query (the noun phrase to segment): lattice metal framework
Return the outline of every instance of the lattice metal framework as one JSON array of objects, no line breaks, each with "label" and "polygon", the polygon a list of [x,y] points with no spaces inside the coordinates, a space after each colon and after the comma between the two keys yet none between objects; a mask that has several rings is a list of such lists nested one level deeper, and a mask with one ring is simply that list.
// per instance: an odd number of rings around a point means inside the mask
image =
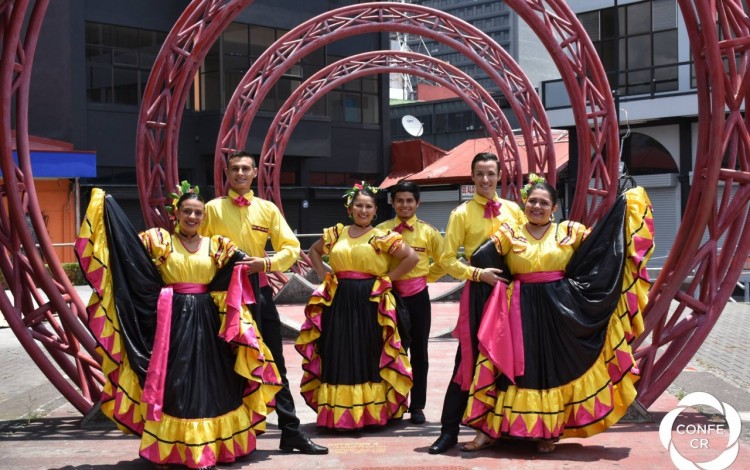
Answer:
[{"label": "lattice metal framework", "polygon": [[[647,331],[650,335],[650,345],[642,339],[636,355],[643,373],[639,389],[641,402],[650,405],[680,373],[703,343],[718,319],[732,293],[750,249],[750,135],[746,111],[750,89],[750,19],[740,0],[711,2],[678,0],[689,35],[698,86],[699,130],[693,180],[687,206],[672,250],[650,293],[650,302],[645,313]],[[684,280],[690,281],[687,288],[681,287]]]},{"label": "lattice metal framework", "polygon": [[[528,78],[506,51],[480,30],[465,22],[440,11],[417,5],[383,2],[344,7],[318,16],[289,31],[259,57],[240,82],[228,105],[220,128],[215,155],[215,186],[219,192],[225,186],[223,172],[225,155],[244,147],[250,126],[265,97],[283,73],[312,51],[329,43],[355,35],[381,31],[409,33],[424,36],[454,48],[482,68],[501,90],[518,120],[529,158],[529,170],[546,174],[551,181],[556,181],[556,173],[548,168],[555,168],[551,131],[541,102]],[[280,165],[264,165],[260,168],[258,180],[261,195],[280,203],[279,187],[269,183],[279,176]],[[505,197],[514,197],[508,175],[503,174],[499,189]]]},{"label": "lattice metal framework", "polygon": [[[679,0],[691,41],[698,86],[699,114],[698,148],[691,191],[677,242],[651,292],[651,302],[645,314],[650,343],[641,342],[636,353],[643,371],[639,400],[649,406],[668,386],[706,338],[728,300],[750,249],[750,143],[747,118],[742,111],[747,104],[750,22],[741,0],[708,2]],[[46,232],[34,188],[28,145],[28,93],[33,54],[47,0],[0,0],[2,59],[0,66],[0,98],[2,117],[0,152],[3,175],[0,210],[0,268],[11,289],[0,296],[0,308],[23,346],[63,395],[83,413],[99,398],[102,377],[95,360],[94,341],[80,322],[87,317],[81,301],[62,271]],[[259,102],[287,68],[314,49],[352,35],[378,31],[400,31],[429,37],[451,46],[484,68],[500,87],[520,121],[524,139],[531,154],[530,169],[547,173],[554,161],[550,130],[539,99],[520,68],[483,34],[464,22],[424,7],[386,2],[351,6],[329,12],[290,31],[263,55],[258,66],[251,69],[234,95],[220,132],[216,153],[217,169],[223,168],[223,152],[242,147]],[[597,220],[615,197],[618,153],[616,112],[604,71],[583,28],[562,0],[505,0],[544,42],[561,73],[572,104],[580,152],[578,182],[571,216],[590,224]],[[177,183],[177,138],[189,87],[202,59],[223,30],[250,1],[192,0],[167,38],[147,84],[138,126],[137,167],[142,207],[148,224],[166,224],[163,208],[168,189]],[[278,197],[278,181],[269,173],[263,175],[262,193]],[[19,163],[14,163],[11,146],[11,124],[15,121]],[[286,143],[269,134],[268,141],[280,148]],[[33,233],[38,236],[39,248],[34,245]]]},{"label": "lattice metal framework", "polygon": [[[26,351],[52,383],[79,411],[86,413],[99,398],[103,380],[96,357],[94,340],[78,319],[86,316],[84,305],[66,276],[55,254],[42,217],[31,171],[28,131],[28,101],[31,68],[39,32],[48,2],[6,1],[0,3],[0,36],[2,40],[2,59],[0,63],[0,102],[1,106],[0,149],[2,176],[0,212],[0,268],[9,288],[0,295],[0,307],[10,327]],[[16,127],[17,165],[13,158],[11,130],[13,121]],[[34,237],[38,238],[38,249]]]},{"label": "lattice metal framework", "polygon": [[[363,76],[381,73],[406,73],[431,79],[454,92],[469,105],[482,121],[500,156],[501,172],[507,177],[513,198],[523,182],[518,147],[511,127],[501,109],[488,92],[461,70],[444,62],[422,54],[394,51],[375,51],[360,54],[343,59],[322,69],[303,82],[282,105],[271,124],[262,148],[261,157],[264,167],[280,168],[286,146],[296,126],[310,107],[329,92],[349,81]],[[269,171],[273,178],[268,187],[280,188],[279,171]]]}]

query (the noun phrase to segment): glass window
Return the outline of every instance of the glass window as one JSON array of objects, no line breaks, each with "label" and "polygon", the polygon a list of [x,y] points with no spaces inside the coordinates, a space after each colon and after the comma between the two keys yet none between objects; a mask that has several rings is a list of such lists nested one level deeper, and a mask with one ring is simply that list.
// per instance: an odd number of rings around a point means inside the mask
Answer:
[{"label": "glass window", "polygon": [[601,59],[610,81],[615,88],[619,82],[619,91],[624,94],[636,94],[677,89],[677,23],[676,16],[677,8],[675,0],[655,0],[634,3],[616,8],[609,8],[581,14],[580,18],[590,36]]},{"label": "glass window", "polygon": [[202,74],[201,87],[201,109],[220,109],[221,102],[220,91],[220,74],[218,70],[217,71],[207,72]]},{"label": "glass window", "polygon": [[86,60],[90,63],[94,63],[111,64],[112,60],[112,50],[109,48],[104,48],[100,46],[88,46],[85,48]]},{"label": "glass window", "polygon": [[627,6],[627,34],[630,35],[645,33],[649,32],[651,25],[651,2],[643,2],[641,3],[634,4]]},{"label": "glass window", "polygon": [[361,79],[354,79],[344,84],[343,87],[346,90],[356,91],[360,91],[362,90],[362,86]]},{"label": "glass window", "polygon": [[373,95],[365,94],[362,95],[363,103],[363,113],[362,120],[364,123],[375,124],[380,123],[379,114],[378,95]]},{"label": "glass window", "polygon": [[251,26],[250,31],[250,52],[252,57],[255,58],[259,57],[275,40],[275,33],[273,29],[259,26]]},{"label": "glass window", "polygon": [[153,66],[155,62],[157,55],[156,53],[142,53],[139,55],[140,59],[140,64],[139,64],[141,68],[147,68],[150,70]]},{"label": "glass window", "polygon": [[111,29],[112,32],[111,37],[111,44],[106,44],[112,46],[137,50],[139,46],[138,39],[138,29],[119,26],[112,26]]},{"label": "glass window", "polygon": [[248,27],[249,26],[235,23],[231,23],[222,34],[223,46],[223,53],[227,55],[237,55],[246,56],[249,54],[248,35]]},{"label": "glass window", "polygon": [[362,86],[363,92],[368,93],[378,93],[378,76],[372,77],[364,77],[362,80]]},{"label": "glass window", "polygon": [[319,116],[327,116],[327,96],[321,96],[323,97],[318,97],[316,101],[312,104],[308,111],[309,114]]},{"label": "glass window", "polygon": [[132,66],[134,67],[138,65],[138,54],[137,50],[117,49],[113,49],[113,64],[118,65]]},{"label": "glass window", "polygon": [[132,105],[140,102],[157,54],[165,37],[166,33],[119,26],[91,23],[85,25],[85,47],[87,78],[87,100],[91,102],[112,103]]},{"label": "glass window", "polygon": [[166,34],[155,31],[149,31],[139,30],[138,39],[139,43],[138,47],[141,52],[147,52],[158,53],[158,52],[166,37]]},{"label": "glass window", "polygon": [[654,33],[654,48],[653,59],[654,65],[662,65],[675,63],[678,61],[677,52],[678,42],[676,30]]},{"label": "glass window", "polygon": [[300,86],[301,82],[299,79],[294,79],[290,78],[282,77],[279,81],[276,86],[277,92],[276,99],[280,106],[287,100],[296,89]]},{"label": "glass window", "polygon": [[346,93],[342,97],[342,103],[344,111],[344,121],[355,123],[362,122],[362,94]]},{"label": "glass window", "polygon": [[628,53],[627,58],[627,69],[637,69],[646,68],[651,66],[651,35],[643,35],[629,38],[627,42]]},{"label": "glass window", "polygon": [[[623,34],[624,30],[618,30],[617,19],[617,8],[608,8],[601,11],[601,21],[599,25],[599,30],[601,35],[601,39],[613,39]],[[592,40],[595,40],[592,36]]]},{"label": "glass window", "polygon": [[333,91],[329,93],[330,105],[331,105],[330,110],[331,117],[333,121],[344,121],[344,115],[343,96],[342,92],[338,91]]},{"label": "glass window", "polygon": [[138,70],[134,69],[118,68],[113,68],[113,79],[114,91],[113,102],[119,104],[137,105],[139,100]]},{"label": "glass window", "polygon": [[[579,21],[581,22],[584,29],[592,41],[597,41],[600,39],[599,26],[599,14],[598,10],[593,12],[583,13],[578,16]],[[604,24],[604,20],[602,23]]]},{"label": "glass window", "polygon": [[109,65],[103,66],[95,64],[89,64],[87,68],[87,100],[93,102],[112,102],[112,69]]},{"label": "glass window", "polygon": [[677,27],[677,7],[674,0],[653,0],[652,5],[653,31],[660,31]]}]

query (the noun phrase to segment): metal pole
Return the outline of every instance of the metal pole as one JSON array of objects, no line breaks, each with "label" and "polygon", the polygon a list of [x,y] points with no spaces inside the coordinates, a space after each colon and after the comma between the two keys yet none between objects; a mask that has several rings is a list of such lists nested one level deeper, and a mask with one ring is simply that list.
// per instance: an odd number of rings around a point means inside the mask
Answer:
[{"label": "metal pole", "polygon": [[74,178],[75,202],[75,224],[76,237],[80,228],[81,223],[80,210],[80,186],[79,177]]}]

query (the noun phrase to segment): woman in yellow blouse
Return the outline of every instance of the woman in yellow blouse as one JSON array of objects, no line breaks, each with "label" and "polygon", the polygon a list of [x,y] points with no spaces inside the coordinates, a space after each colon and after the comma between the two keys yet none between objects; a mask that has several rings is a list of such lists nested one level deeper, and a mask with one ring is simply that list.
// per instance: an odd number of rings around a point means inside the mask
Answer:
[{"label": "woman in yellow blouse", "polygon": [[[347,192],[346,208],[354,224],[346,226],[341,224],[325,229],[322,238],[311,247],[309,254],[313,266],[323,282],[312,295],[305,309],[306,319],[296,343],[297,350],[303,357],[303,374],[301,392],[307,404],[317,412],[317,425],[331,429],[354,430],[369,426],[383,426],[391,419],[402,417],[407,407],[407,396],[412,385],[411,366],[401,344],[391,280],[400,278],[417,264],[418,256],[403,240],[400,234],[374,228],[371,224],[376,214],[375,189],[363,182]],[[328,272],[322,260],[324,254],[328,255],[332,272]],[[388,271],[389,263],[394,258],[400,261]]]},{"label": "woman in yellow blouse", "polygon": [[480,431],[476,439],[461,450],[472,451],[489,446],[500,436],[537,440],[537,452],[546,453],[554,451],[554,442],[564,437],[587,437],[605,430],[621,418],[637,395],[634,384],[639,375],[629,344],[644,330],[641,313],[646,304],[649,285],[645,265],[653,250],[653,225],[650,202],[643,188],[635,188],[623,194],[606,216],[592,231],[577,222],[554,223],[552,215],[557,209],[557,192],[542,179],[526,187],[525,212],[528,222],[521,226],[503,225],[493,236],[497,251],[504,256],[514,280],[509,306],[505,298],[486,316],[480,329],[480,351],[464,422]]},{"label": "woman in yellow blouse", "polygon": [[160,468],[175,464],[196,468],[212,468],[219,462],[230,462],[255,450],[255,436],[265,431],[265,416],[281,383],[278,372],[246,306],[254,303],[255,293],[249,284],[241,262],[246,256],[228,239],[220,236],[202,237],[197,231],[203,220],[204,202],[196,192],[185,192],[175,206],[177,225],[174,234],[159,228],[137,234],[114,200],[95,188],[76,246],[80,264],[94,291],[88,308],[90,328],[98,340],[106,377],[101,409],[122,431],[141,435],[140,455]]}]

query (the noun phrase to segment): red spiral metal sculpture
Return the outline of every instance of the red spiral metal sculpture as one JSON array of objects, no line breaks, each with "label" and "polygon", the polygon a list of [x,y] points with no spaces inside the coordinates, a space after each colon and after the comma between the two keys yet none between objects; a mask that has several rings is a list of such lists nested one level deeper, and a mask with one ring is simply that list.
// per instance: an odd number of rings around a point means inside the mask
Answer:
[{"label": "red spiral metal sculpture", "polygon": [[[639,400],[647,407],[664,391],[700,347],[728,301],[750,249],[750,134],[745,110],[749,91],[748,55],[750,20],[740,0],[708,2],[678,0],[689,35],[698,86],[699,124],[697,155],[689,200],[673,250],[651,292],[651,301],[645,314],[648,335],[643,336],[636,352],[642,372]],[[0,296],[0,309],[23,346],[55,386],[82,413],[88,412],[99,398],[102,378],[96,359],[93,340],[83,323],[87,312],[55,256],[44,226],[34,187],[28,143],[28,94],[33,56],[47,1],[0,0],[0,39],[3,45],[0,71],[2,199],[0,206],[0,268],[10,288]],[[225,152],[242,148],[260,102],[284,71],[313,49],[348,36],[379,31],[399,31],[426,36],[453,47],[483,68],[502,90],[518,119],[529,154],[529,168],[554,179],[554,146],[541,102],[518,65],[494,42],[471,25],[436,10],[414,5],[385,2],[355,5],[328,12],[298,26],[274,44],[250,69],[230,101],[217,141],[215,169],[223,169]],[[592,225],[614,201],[619,151],[617,114],[603,68],[590,41],[574,14],[563,1],[505,0],[532,28],[556,62],[569,95],[576,125],[579,151],[578,186],[572,206],[571,217]],[[168,36],[149,77],[139,118],[136,162],[143,212],[148,225],[165,225],[165,196],[177,182],[177,138],[190,84],[203,58],[224,29],[250,1],[192,0]],[[280,203],[278,176],[281,158],[292,129],[312,101],[336,85],[361,74],[381,73],[388,61],[399,64],[399,71],[416,74],[438,70],[446,86],[452,86],[482,119],[498,145],[509,131],[506,125],[476,86],[444,64],[407,54],[377,52],[341,60],[307,81],[304,87],[312,96],[293,95],[276,118],[264,145],[259,179],[261,195]],[[518,185],[513,167],[518,152],[506,144],[508,171],[501,184],[504,196]],[[12,158],[11,123],[16,125],[18,164]],[[217,189],[224,187],[220,171],[216,172]]]}]

